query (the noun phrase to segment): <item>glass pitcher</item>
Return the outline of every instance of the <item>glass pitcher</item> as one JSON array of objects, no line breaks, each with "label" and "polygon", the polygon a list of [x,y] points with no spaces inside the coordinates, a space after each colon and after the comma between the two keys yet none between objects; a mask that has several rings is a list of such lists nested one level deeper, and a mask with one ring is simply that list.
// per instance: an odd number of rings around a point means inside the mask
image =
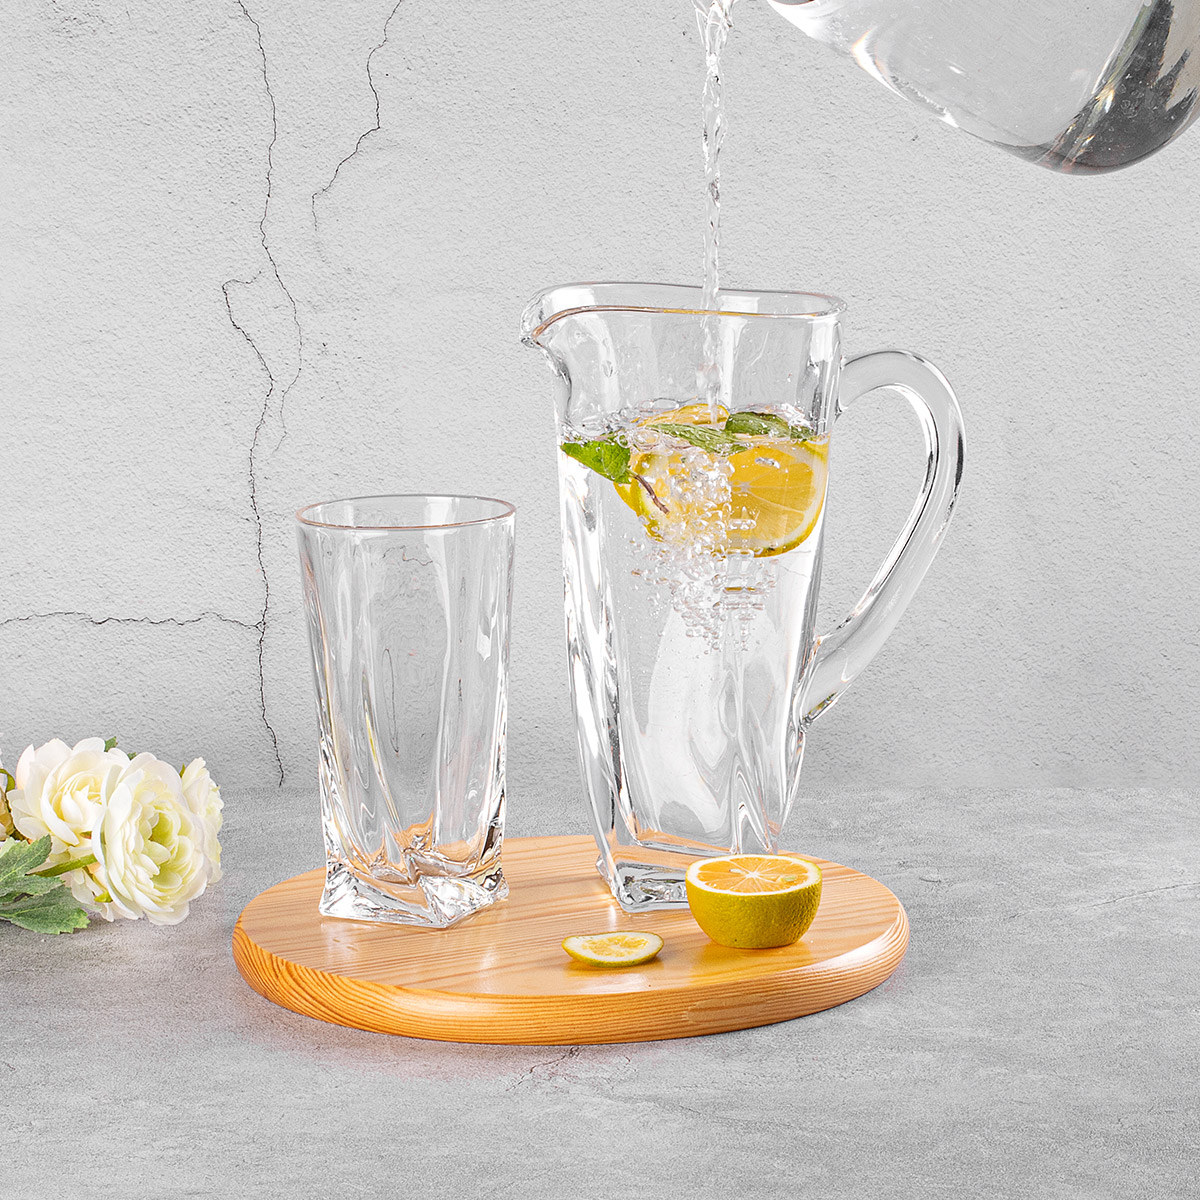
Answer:
[{"label": "glass pitcher", "polygon": [[[706,313],[698,286],[603,283],[555,287],[533,298],[523,317],[523,341],[543,349],[557,376],[557,425],[569,667],[583,777],[599,852],[598,869],[627,910],[686,903],[683,876],[695,857],[774,851],[797,794],[807,726],[833,703],[881,646],[925,573],[945,533],[962,471],[962,419],[952,390],[937,369],[913,354],[886,350],[842,362],[839,300],[822,295],[724,290]],[[849,403],[878,388],[895,388],[913,404],[926,435],[927,467],[924,485],[900,538],[855,610],[831,634],[814,635],[831,436],[835,420]]]},{"label": "glass pitcher", "polygon": [[893,91],[934,111],[942,120],[1038,164],[1062,171],[1096,173],[1123,167],[1144,158],[1179,135],[1196,118],[1200,66],[1200,0],[1010,0],[1003,4],[988,0],[768,0],[773,8],[805,33],[854,59],[864,70]]}]

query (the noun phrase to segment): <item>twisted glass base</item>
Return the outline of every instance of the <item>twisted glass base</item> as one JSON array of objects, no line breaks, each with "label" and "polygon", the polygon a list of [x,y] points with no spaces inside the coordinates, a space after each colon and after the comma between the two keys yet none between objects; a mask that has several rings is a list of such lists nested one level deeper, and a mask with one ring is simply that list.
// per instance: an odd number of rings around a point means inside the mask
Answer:
[{"label": "twisted glass base", "polygon": [[323,915],[348,919],[439,928],[446,928],[508,896],[508,888],[498,860],[486,869],[471,877],[420,876],[414,884],[408,885],[364,879],[356,875],[343,863],[329,862],[319,910]]}]

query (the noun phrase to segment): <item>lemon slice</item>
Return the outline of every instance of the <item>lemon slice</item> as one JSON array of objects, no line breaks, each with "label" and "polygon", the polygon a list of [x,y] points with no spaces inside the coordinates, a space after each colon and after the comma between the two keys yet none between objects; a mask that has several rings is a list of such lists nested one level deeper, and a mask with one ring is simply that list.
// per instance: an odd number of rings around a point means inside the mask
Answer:
[{"label": "lemon slice", "polygon": [[716,404],[715,411],[706,403],[692,403],[645,418],[638,423],[644,426],[651,426],[661,424],[682,424],[700,426],[722,426],[730,416],[729,410],[724,405]]},{"label": "lemon slice", "polygon": [[[662,449],[655,446],[632,453],[626,479],[613,485],[619,496],[637,514],[649,535],[664,542],[702,546],[717,554],[738,553],[761,557],[779,555],[797,547],[813,533],[823,510],[828,474],[829,437],[794,438],[775,434],[735,436],[741,446],[732,453],[710,453],[703,444],[684,447],[664,429]],[[661,426],[704,426],[709,422],[707,405],[687,405],[668,413],[658,414],[639,423],[642,429],[650,432]]]},{"label": "lemon slice", "polygon": [[686,873],[687,898],[693,917],[713,942],[736,948],[765,948],[793,944],[807,931],[816,915],[821,896],[822,880],[821,870],[811,861],[785,855],[736,855],[695,861]]},{"label": "lemon slice", "polygon": [[652,960],[663,947],[663,939],[656,934],[630,931],[569,936],[562,943],[562,948],[572,958],[580,962],[599,967],[617,967],[638,965]]},{"label": "lemon slice", "polygon": [[728,546],[731,551],[749,551],[756,557],[774,556],[795,548],[813,533],[822,511],[828,475],[828,439],[793,442],[777,438],[759,438],[746,450],[732,454],[728,461],[732,467]]}]

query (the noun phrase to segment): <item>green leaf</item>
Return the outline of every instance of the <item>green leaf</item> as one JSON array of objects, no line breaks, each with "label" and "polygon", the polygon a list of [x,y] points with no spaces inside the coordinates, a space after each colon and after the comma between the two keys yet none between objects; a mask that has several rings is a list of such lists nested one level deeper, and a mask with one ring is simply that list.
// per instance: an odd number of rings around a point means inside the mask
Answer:
[{"label": "green leaf", "polygon": [[653,427],[655,431],[687,442],[712,454],[729,455],[749,448],[743,443],[739,442],[723,430],[710,427],[668,423],[656,423]]},{"label": "green leaf", "polygon": [[782,437],[797,441],[807,441],[815,437],[815,431],[804,425],[792,425],[776,414],[745,411],[731,414],[727,419],[724,428],[727,433],[748,436],[769,436]]},{"label": "green leaf", "polygon": [[560,448],[564,453],[605,478],[617,483],[623,483],[629,481],[630,448],[617,441],[615,435],[608,436],[585,442],[573,442],[563,443]]},{"label": "green leaf", "polygon": [[22,928],[45,934],[58,934],[85,927],[89,919],[86,912],[62,885],[58,885],[54,891],[31,897],[22,902],[0,903],[0,920],[6,920]]},{"label": "green leaf", "polygon": [[0,905],[15,899],[21,895],[35,895],[50,892],[55,888],[63,886],[60,878],[35,874],[30,874],[23,877],[6,892],[0,892]]},{"label": "green leaf", "polygon": [[51,838],[47,835],[31,843],[20,841],[10,843],[0,855],[0,892],[12,891],[30,871],[44,863],[50,854]]},{"label": "green leaf", "polygon": [[56,894],[56,890],[66,891],[62,884],[56,882],[55,886],[41,894],[24,896],[12,894],[0,901],[0,917],[6,917],[12,914],[42,908],[52,902],[56,903],[61,898]]},{"label": "green leaf", "polygon": [[47,859],[52,842],[48,835],[31,843],[17,841],[10,844],[0,855],[0,919],[37,932],[55,934],[81,928],[88,923],[87,913],[58,879],[30,873]]},{"label": "green leaf", "polygon": [[104,744],[104,751],[106,752],[116,747],[117,743],[117,737],[109,737]]},{"label": "green leaf", "polygon": [[14,776],[4,768],[0,767],[0,777],[3,777],[3,783],[0,787],[0,791],[6,792],[15,788],[16,785]]}]

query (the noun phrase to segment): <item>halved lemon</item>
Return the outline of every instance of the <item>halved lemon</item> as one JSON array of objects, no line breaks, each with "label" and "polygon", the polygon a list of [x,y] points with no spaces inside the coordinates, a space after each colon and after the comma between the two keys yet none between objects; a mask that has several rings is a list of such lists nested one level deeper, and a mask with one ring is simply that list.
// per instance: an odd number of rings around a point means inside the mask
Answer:
[{"label": "halved lemon", "polygon": [[793,944],[809,929],[815,917],[821,896],[822,874],[814,862],[786,855],[736,855],[695,861],[686,873],[686,891],[692,915],[711,940],[725,946],[740,948],[766,948]]},{"label": "halved lemon", "polygon": [[617,967],[638,965],[652,960],[663,947],[663,939],[656,934],[632,931],[620,931],[605,933],[569,936],[562,943],[562,948],[571,958],[589,965],[601,967]]}]

